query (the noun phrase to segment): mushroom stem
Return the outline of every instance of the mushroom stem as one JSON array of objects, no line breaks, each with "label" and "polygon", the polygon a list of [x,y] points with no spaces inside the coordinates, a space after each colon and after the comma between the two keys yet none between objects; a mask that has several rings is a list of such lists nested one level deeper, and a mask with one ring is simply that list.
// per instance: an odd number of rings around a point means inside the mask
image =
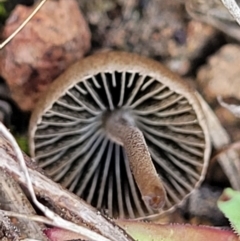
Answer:
[{"label": "mushroom stem", "polygon": [[165,190],[161,180],[155,169],[143,135],[141,131],[136,127],[133,119],[128,112],[119,110],[110,113],[106,118],[105,125],[106,130],[108,135],[111,140],[123,146],[127,155],[130,167],[140,192],[144,201],[150,208],[155,209],[160,209],[164,206],[165,202],[166,196]]}]

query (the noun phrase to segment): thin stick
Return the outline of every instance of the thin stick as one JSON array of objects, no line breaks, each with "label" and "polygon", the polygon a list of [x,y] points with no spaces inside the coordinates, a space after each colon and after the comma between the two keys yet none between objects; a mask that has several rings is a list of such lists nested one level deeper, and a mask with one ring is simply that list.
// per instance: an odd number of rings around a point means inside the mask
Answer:
[{"label": "thin stick", "polygon": [[40,204],[36,198],[29,174],[25,163],[23,155],[19,147],[14,138],[2,123],[0,121],[0,130],[4,137],[9,141],[12,146],[18,160],[23,172],[24,172],[24,176],[25,176],[29,192],[34,203],[40,210],[44,212],[45,210],[45,209],[41,203]]},{"label": "thin stick", "polygon": [[239,150],[240,148],[240,141],[235,141],[237,142],[234,142],[226,146],[225,146],[218,150],[217,151],[213,157],[212,156],[211,162],[213,162],[221,155],[228,151],[233,149],[235,150]]},{"label": "thin stick", "polygon": [[39,10],[44,4],[47,0],[41,0],[41,1],[34,10],[29,16],[29,17],[25,19],[23,23],[10,35],[4,42],[0,44],[0,49],[1,49],[11,41],[25,26],[31,19]]},{"label": "thin stick", "polygon": [[120,111],[116,111],[106,116],[106,120],[105,127],[108,134],[111,139],[119,144],[124,146],[124,149],[128,158],[129,164],[135,180],[139,190],[145,203],[151,208],[156,210],[160,210],[165,204],[166,196],[165,189],[161,180],[154,166],[149,152],[143,135],[141,131],[135,126],[134,121],[131,117],[128,112]]},{"label": "thin stick", "polygon": [[222,0],[222,2],[226,8],[227,8],[231,15],[232,15],[239,25],[240,25],[240,9],[238,5],[235,0]]},{"label": "thin stick", "polygon": [[217,99],[220,105],[225,108],[237,117],[239,118],[240,116],[240,105],[229,104],[223,101],[222,97],[220,96],[218,96]]},{"label": "thin stick", "polygon": [[[50,225],[53,225],[51,221],[45,217],[43,216],[34,215],[20,214],[15,212],[9,211],[1,210],[4,215],[12,217],[21,218],[27,219],[33,221],[43,223]],[[88,228],[86,228],[79,226],[78,225],[79,229],[82,229],[82,233],[85,233],[87,229]],[[60,225],[55,225],[53,226],[60,228],[64,228]],[[32,238],[31,240],[33,240]]]},{"label": "thin stick", "polygon": [[[2,210],[0,211],[4,213],[4,215],[11,217],[22,218],[31,220],[37,222],[44,223],[50,225],[52,225],[52,222],[47,218],[43,216],[33,215],[23,214],[10,211]],[[61,228],[60,225],[59,227]]]}]

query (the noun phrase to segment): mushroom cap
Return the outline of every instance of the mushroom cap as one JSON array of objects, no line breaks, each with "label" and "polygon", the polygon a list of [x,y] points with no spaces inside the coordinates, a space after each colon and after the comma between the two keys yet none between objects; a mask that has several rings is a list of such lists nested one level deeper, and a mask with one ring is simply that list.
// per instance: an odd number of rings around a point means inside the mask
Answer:
[{"label": "mushroom cap", "polygon": [[[53,82],[49,89],[42,97],[31,116],[29,131],[29,142],[31,154],[51,178],[99,209],[104,210],[110,217],[132,218],[145,217],[158,213],[173,210],[175,206],[188,196],[191,191],[200,184],[204,177],[207,169],[210,152],[210,138],[203,112],[194,92],[184,81],[157,62],[136,54],[121,52],[106,52],[90,56],[76,63]],[[109,139],[103,127],[103,114],[107,111],[112,111],[116,109],[123,109],[130,113],[138,128],[142,131],[155,167],[163,182],[167,195],[166,204],[162,211],[151,210],[143,202],[132,174],[123,148]]]}]

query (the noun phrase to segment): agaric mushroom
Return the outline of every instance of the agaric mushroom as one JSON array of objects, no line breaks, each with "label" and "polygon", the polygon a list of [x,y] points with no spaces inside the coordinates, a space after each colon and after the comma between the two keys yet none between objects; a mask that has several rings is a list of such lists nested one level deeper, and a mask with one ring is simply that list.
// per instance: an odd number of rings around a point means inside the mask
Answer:
[{"label": "agaric mushroom", "polygon": [[46,94],[41,99],[32,115],[29,129],[31,154],[51,178],[99,209],[103,210],[111,217],[131,218],[144,217],[172,209],[179,203],[203,180],[207,168],[210,150],[210,143],[208,131],[202,110],[193,90],[184,82],[157,62],[134,54],[119,52],[98,53],[86,58],[71,67],[52,84]]}]

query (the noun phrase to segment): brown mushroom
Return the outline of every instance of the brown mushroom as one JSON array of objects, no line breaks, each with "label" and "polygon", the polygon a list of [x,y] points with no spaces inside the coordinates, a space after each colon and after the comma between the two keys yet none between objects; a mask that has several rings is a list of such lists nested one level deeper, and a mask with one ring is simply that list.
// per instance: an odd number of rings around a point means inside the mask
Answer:
[{"label": "brown mushroom", "polygon": [[103,210],[111,217],[133,218],[142,217],[171,210],[185,198],[203,179],[207,168],[210,150],[210,143],[208,131],[202,110],[193,90],[184,82],[157,62],[134,54],[119,52],[109,52],[98,54],[88,57],[73,65],[52,84],[46,94],[41,99],[32,115],[29,129],[31,154],[51,178],[99,209]]}]

